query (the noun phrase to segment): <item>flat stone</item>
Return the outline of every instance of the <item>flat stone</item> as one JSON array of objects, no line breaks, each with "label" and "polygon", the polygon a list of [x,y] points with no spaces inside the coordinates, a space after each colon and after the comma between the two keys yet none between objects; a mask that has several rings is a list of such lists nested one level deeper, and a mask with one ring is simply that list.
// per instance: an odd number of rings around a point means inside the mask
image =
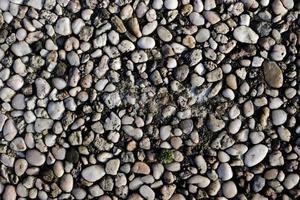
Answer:
[{"label": "flat stone", "polygon": [[276,63],[276,62],[265,61],[263,64],[263,68],[265,80],[269,86],[273,87],[274,88],[278,88],[282,87],[283,83],[283,74],[280,68]]},{"label": "flat stone", "polygon": [[86,167],[86,168],[82,170],[81,174],[84,179],[90,182],[94,182],[101,179],[105,174],[105,171],[103,167],[99,165],[92,165],[88,167]]},{"label": "flat stone", "polygon": [[245,155],[244,161],[246,166],[248,167],[252,167],[258,164],[262,161],[263,161],[266,156],[268,152],[268,147],[262,144],[258,144],[249,149]]},{"label": "flat stone", "polygon": [[12,119],[8,119],[5,123],[3,127],[3,133],[2,133],[5,140],[8,141],[12,141],[15,137],[17,135],[18,131],[13,120]]}]

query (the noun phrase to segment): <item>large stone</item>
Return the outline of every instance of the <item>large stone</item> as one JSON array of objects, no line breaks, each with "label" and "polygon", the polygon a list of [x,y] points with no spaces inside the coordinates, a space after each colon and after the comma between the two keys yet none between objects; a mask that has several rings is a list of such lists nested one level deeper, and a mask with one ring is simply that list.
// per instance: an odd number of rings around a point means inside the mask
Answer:
[{"label": "large stone", "polygon": [[262,144],[258,144],[249,149],[248,151],[245,155],[244,161],[246,166],[248,167],[252,167],[258,164],[262,161],[263,161],[266,156],[268,152],[268,147]]}]

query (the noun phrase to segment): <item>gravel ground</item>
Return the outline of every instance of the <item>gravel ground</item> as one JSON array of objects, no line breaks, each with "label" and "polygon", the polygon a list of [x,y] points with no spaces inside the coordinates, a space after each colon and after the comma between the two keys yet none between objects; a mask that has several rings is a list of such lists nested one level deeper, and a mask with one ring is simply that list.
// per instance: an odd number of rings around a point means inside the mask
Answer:
[{"label": "gravel ground", "polygon": [[180,200],[213,199],[264,200],[274,199],[287,200],[300,199],[300,85],[300,18],[300,2],[296,0],[0,0],[0,199],[6,200],[27,199],[79,199],[115,200],[119,199],[138,200]]}]

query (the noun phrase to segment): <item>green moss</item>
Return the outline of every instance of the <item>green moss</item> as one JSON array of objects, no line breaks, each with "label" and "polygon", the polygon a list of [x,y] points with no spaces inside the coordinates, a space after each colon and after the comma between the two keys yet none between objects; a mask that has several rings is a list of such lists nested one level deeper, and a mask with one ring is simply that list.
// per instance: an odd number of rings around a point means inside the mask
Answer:
[{"label": "green moss", "polygon": [[158,152],[158,160],[163,163],[166,164],[168,164],[172,162],[174,158],[172,151],[168,149],[164,149]]}]

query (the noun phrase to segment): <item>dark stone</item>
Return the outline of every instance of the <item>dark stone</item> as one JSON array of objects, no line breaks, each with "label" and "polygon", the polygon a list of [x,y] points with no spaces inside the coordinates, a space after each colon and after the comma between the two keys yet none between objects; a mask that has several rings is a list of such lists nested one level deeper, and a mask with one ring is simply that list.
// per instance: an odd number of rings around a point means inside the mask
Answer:
[{"label": "dark stone", "polygon": [[72,163],[77,163],[79,160],[79,155],[78,151],[73,148],[69,149],[68,148],[66,155],[66,160]]}]

